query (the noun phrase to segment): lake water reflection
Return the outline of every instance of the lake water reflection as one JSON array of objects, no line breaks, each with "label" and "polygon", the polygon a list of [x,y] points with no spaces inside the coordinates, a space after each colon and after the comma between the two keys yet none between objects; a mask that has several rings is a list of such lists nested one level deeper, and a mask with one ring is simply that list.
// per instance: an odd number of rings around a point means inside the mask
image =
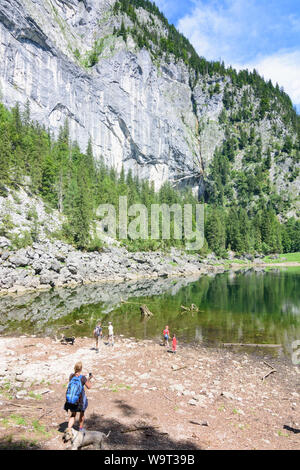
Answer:
[{"label": "lake water reflection", "polygon": [[[109,320],[113,322],[116,334],[139,338],[160,338],[162,330],[167,323],[171,331],[176,333],[179,342],[199,342],[209,345],[218,345],[222,343],[263,343],[282,344],[284,353],[291,355],[291,342],[300,338],[300,271],[287,269],[256,272],[249,270],[245,272],[229,272],[212,276],[203,276],[198,279],[168,279],[146,280],[138,283],[81,286],[74,289],[62,289],[41,293],[27,294],[21,297],[0,297],[0,326],[3,334],[46,334],[63,333],[78,336],[91,336],[95,321],[101,318],[105,326]],[[147,321],[142,320],[139,307],[145,303],[154,315]],[[192,304],[196,305],[198,311],[186,311],[181,306],[188,307]]]}]

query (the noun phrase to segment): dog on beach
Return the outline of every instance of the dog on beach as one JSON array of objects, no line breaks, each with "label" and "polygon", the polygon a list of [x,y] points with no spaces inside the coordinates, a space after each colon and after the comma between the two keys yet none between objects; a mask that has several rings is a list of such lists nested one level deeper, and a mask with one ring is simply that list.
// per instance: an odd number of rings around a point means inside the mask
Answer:
[{"label": "dog on beach", "polygon": [[68,337],[64,336],[61,341],[62,344],[69,344],[74,345],[75,341],[75,337],[74,336],[70,337]]},{"label": "dog on beach", "polygon": [[90,445],[94,445],[95,449],[99,450],[103,449],[103,444],[105,440],[110,436],[110,430],[107,435],[102,432],[96,431],[78,431],[73,428],[67,428],[64,433],[62,438],[64,443],[70,442],[72,446],[70,450],[79,450],[84,447]]},{"label": "dog on beach", "polygon": [[59,340],[55,335],[54,338],[56,343],[60,343],[65,345],[67,344],[74,345],[75,341],[76,338],[74,336],[70,337],[67,337],[62,334],[61,333],[61,337]]}]

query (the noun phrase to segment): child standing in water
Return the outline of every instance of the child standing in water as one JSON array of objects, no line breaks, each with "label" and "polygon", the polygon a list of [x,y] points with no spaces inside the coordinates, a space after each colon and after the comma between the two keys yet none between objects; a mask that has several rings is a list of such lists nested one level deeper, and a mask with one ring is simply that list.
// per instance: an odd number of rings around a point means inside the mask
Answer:
[{"label": "child standing in water", "polygon": [[169,334],[170,336],[169,328],[167,325],[163,331],[164,341],[164,346],[170,347],[169,346]]},{"label": "child standing in water", "polygon": [[176,337],[174,333],[173,335],[172,344],[172,349],[173,353],[176,353],[177,343]]}]

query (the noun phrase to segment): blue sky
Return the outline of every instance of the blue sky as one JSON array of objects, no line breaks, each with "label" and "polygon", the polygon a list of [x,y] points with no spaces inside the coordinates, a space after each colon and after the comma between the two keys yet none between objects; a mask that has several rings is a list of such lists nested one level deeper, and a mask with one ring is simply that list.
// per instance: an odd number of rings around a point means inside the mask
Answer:
[{"label": "blue sky", "polygon": [[251,69],[255,68],[267,79],[271,79],[274,84],[279,83],[290,96],[300,113],[300,0],[156,0],[155,2],[168,19],[172,23],[189,39],[199,54],[209,60],[224,60],[226,65],[231,65],[238,69],[243,68]]}]

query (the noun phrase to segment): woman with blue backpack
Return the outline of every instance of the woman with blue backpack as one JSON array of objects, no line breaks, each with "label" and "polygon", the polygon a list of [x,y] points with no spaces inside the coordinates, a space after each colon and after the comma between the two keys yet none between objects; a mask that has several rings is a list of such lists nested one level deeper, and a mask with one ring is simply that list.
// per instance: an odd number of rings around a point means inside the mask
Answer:
[{"label": "woman with blue backpack", "polygon": [[84,388],[90,389],[92,385],[91,380],[93,374],[90,373],[88,378],[82,374],[82,362],[75,363],[74,373],[70,375],[69,382],[66,394],[66,401],[64,407],[65,411],[70,411],[71,413],[68,424],[68,428],[72,428],[74,424],[77,412],[81,413],[80,414],[79,419],[79,431],[83,431],[84,415],[86,408],[87,410],[88,402]]}]

